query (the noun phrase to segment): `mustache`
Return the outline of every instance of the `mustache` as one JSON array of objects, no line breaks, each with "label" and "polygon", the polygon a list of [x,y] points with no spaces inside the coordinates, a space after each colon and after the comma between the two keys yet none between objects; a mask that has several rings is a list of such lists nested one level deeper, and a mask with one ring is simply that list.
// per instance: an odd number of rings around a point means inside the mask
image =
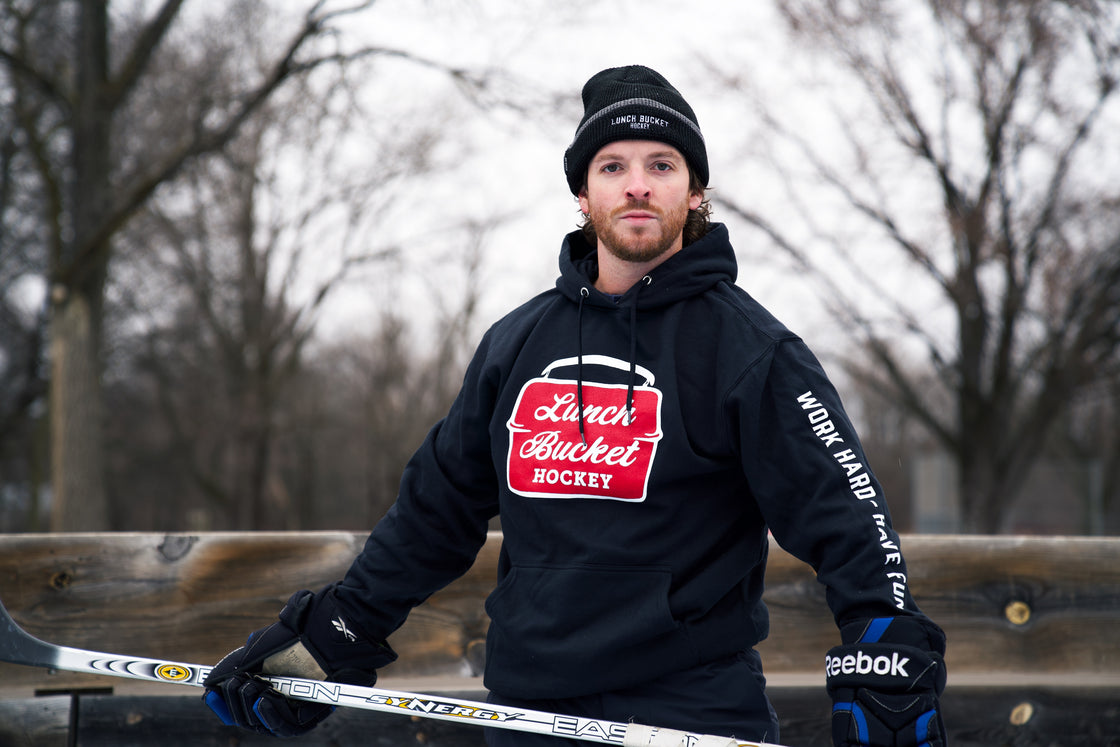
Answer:
[{"label": "mustache", "polygon": [[615,216],[628,212],[638,210],[653,213],[660,217],[662,215],[662,211],[652,206],[648,200],[641,200],[632,198],[627,200],[626,204],[612,211],[610,215]]}]

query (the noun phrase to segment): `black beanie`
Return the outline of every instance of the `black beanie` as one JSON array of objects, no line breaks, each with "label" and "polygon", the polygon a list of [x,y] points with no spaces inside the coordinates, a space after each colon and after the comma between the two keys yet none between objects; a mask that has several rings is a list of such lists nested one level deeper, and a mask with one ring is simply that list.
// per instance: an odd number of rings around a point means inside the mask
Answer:
[{"label": "black beanie", "polygon": [[680,151],[705,187],[708,183],[709,173],[705,144],[694,112],[678,91],[660,74],[646,67],[635,65],[603,70],[588,80],[582,91],[585,112],[571,144],[565,152],[564,169],[571,192],[577,195],[584,184],[589,163],[600,148],[609,143],[620,140],[655,140],[671,144]]}]

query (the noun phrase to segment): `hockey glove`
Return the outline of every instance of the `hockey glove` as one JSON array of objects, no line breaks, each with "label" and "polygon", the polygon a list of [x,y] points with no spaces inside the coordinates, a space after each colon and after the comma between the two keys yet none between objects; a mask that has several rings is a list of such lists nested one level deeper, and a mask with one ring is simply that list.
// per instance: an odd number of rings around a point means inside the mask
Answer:
[{"label": "hockey glove", "polygon": [[845,644],[832,648],[826,657],[827,689],[833,701],[832,728],[834,747],[945,747],[947,739],[938,703],[946,683],[946,670],[943,660],[945,643],[944,634],[934,624],[913,618],[878,618],[845,626],[840,630]]},{"label": "hockey glove", "polygon": [[295,593],[279,614],[279,621],[250,635],[246,645],[231,652],[214,667],[205,681],[204,700],[225,724],[238,726],[255,732],[285,737],[303,734],[316,726],[333,711],[333,706],[288,699],[271,687],[260,675],[283,675],[369,686],[376,682],[376,669],[396,659],[396,655],[386,642],[367,640],[355,625],[339,612],[332,585],[317,593],[304,590]]}]

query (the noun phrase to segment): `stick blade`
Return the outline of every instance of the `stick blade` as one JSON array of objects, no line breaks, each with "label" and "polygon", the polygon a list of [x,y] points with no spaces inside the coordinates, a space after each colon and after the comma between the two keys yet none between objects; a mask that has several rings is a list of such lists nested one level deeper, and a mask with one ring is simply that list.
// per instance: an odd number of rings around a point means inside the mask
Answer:
[{"label": "stick blade", "polygon": [[0,661],[38,667],[55,667],[57,662],[57,647],[44,642],[26,632],[16,623],[0,599]]}]

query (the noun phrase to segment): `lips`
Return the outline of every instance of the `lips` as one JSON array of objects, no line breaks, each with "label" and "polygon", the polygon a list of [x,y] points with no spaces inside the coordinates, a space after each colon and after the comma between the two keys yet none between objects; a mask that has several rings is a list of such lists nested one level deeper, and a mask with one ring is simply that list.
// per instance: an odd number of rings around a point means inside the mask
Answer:
[{"label": "lips", "polygon": [[658,215],[652,212],[643,210],[626,210],[621,213],[618,219],[628,222],[638,224],[642,224],[659,219]]}]

